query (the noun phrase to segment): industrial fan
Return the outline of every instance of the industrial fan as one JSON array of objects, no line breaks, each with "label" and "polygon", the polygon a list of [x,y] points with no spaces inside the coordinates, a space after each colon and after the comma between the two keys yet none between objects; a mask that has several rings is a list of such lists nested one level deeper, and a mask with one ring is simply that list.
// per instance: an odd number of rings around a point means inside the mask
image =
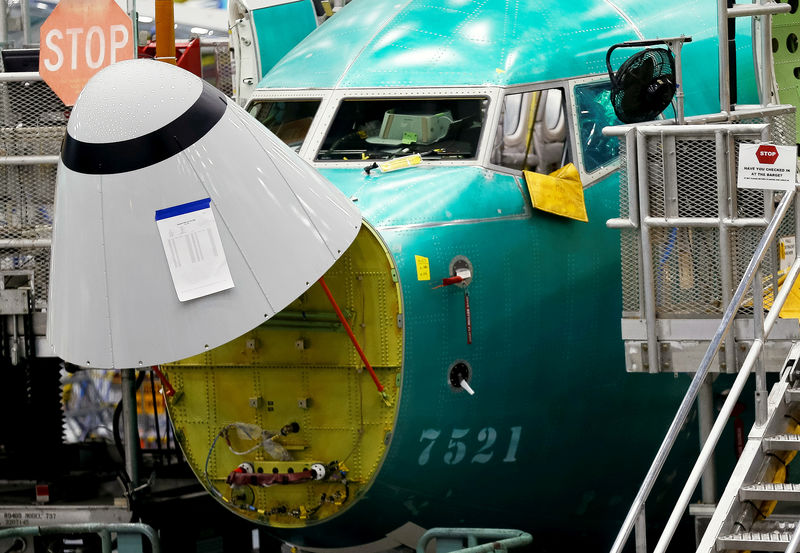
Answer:
[{"label": "industrial fan", "polygon": [[663,48],[648,48],[637,53],[626,60],[614,74],[610,60],[612,51],[616,48],[628,44],[616,44],[608,50],[606,58],[611,85],[611,101],[617,116],[623,123],[636,123],[655,119],[670,103],[676,92],[675,61],[670,50]]}]

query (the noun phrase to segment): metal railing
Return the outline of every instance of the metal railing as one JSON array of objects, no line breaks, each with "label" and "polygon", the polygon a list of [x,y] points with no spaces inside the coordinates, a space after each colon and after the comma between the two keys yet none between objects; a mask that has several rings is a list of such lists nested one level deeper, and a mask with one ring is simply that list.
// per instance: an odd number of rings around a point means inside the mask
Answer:
[{"label": "metal railing", "polygon": [[[766,393],[763,365],[760,360],[765,341],[769,335],[800,271],[800,255],[793,263],[780,290],[765,319],[760,320],[763,316],[763,296],[760,266],[775,237],[780,224],[794,202],[797,192],[796,188],[785,193],[768,225],[748,266],[726,309],[721,322],[686,393],[642,484],[611,549],[611,553],[620,553],[644,509],[647,498],[686,420],[699,391],[707,376],[712,362],[729,332],[736,314],[743,302],[749,287],[753,286],[754,313],[756,317],[754,341],[735,380],[709,435],[706,440],[695,464],[656,546],[654,553],[664,553],[686,508],[752,370],[757,367],[757,393]],[[764,414],[759,413],[757,417],[763,421]]]},{"label": "metal railing", "polygon": [[[532,535],[518,530],[504,529],[454,528],[432,528],[424,533],[417,543],[416,553],[425,553],[427,545],[434,539],[466,540],[467,548],[455,550],[447,549],[453,553],[479,553],[504,552],[510,549],[527,545],[532,542]],[[487,543],[478,544],[478,540],[482,541],[491,540]]]},{"label": "metal railing", "polygon": [[160,543],[157,535],[153,528],[148,525],[139,523],[119,523],[115,524],[103,523],[80,523],[76,524],[70,524],[47,526],[31,526],[11,528],[0,530],[0,539],[12,539],[17,538],[60,535],[99,534],[103,553],[112,553],[112,534],[138,534],[147,538],[150,543],[152,553],[160,553]]},{"label": "metal railing", "polygon": [[[772,106],[768,108],[742,109],[725,115],[727,123],[718,121],[723,115],[687,118],[687,125],[651,124],[608,128],[603,132],[620,138],[625,173],[621,179],[620,218],[608,220],[607,225],[622,231],[623,310],[627,321],[639,321],[647,336],[623,333],[623,339],[642,346],[641,365],[651,373],[670,368],[660,357],[659,339],[677,341],[663,327],[660,336],[656,319],[700,319],[718,318],[729,301],[736,281],[754,252],[754,246],[773,214],[775,191],[736,190],[735,161],[739,144],[762,141],[788,145],[795,145],[794,107]],[[735,345],[731,334],[725,347],[720,366],[731,373],[736,369]],[[795,221],[781,230],[781,236],[795,236]],[[777,251],[770,256],[770,268],[777,270]],[[708,325],[709,339],[714,326]]]}]

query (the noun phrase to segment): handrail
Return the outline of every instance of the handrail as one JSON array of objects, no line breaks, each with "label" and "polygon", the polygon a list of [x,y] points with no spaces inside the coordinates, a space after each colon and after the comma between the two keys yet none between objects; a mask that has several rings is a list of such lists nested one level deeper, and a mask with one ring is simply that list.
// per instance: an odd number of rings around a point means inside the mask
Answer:
[{"label": "handrail", "polygon": [[800,523],[798,523],[795,528],[789,543],[785,549],[785,553],[796,553],[800,544]]},{"label": "handrail", "polygon": [[111,533],[124,534],[139,534],[149,539],[152,553],[160,553],[160,543],[157,535],[153,528],[146,524],[138,523],[77,523],[48,526],[27,526],[4,529],[0,530],[0,540],[18,537],[31,537],[47,535],[67,535],[95,533],[101,536],[102,553],[111,553],[112,549]]},{"label": "handrail", "polygon": [[800,271],[800,256],[795,261],[775,300],[764,323],[763,337],[755,339],[735,380],[715,422],[713,427],[706,440],[695,464],[657,544],[654,553],[662,553],[666,550],[683,514],[699,481],[706,464],[710,458],[737,402],[747,382],[749,376],[763,349],[765,341],[771,331]]},{"label": "handrail", "polygon": [[[761,263],[796,195],[797,187],[785,193],[762,237],[724,314],[717,330],[686,393],[637,494],[611,549],[611,553],[621,553],[624,546],[662,468],[693,405],[699,390],[706,377],[712,362],[716,356],[723,340],[731,328],[735,316],[740,306],[757,270]],[[765,322],[771,331],[780,309],[777,305],[779,299],[785,301],[791,287],[790,277],[796,278],[800,267],[800,256],[792,268],[792,273],[788,276]],[[755,355],[748,354],[745,364],[749,359],[751,367],[763,344],[763,340],[755,340],[750,353],[758,349]],[[657,547],[661,546],[665,534],[671,529],[667,525]],[[711,435],[705,444],[711,443]],[[740,375],[746,371],[744,365]],[[734,395],[732,390],[728,399]],[[768,332],[765,328],[765,339]],[[679,511],[683,511],[685,504]],[[674,527],[669,536],[674,532]]]},{"label": "handrail", "polygon": [[[468,548],[453,551],[453,553],[488,553],[496,551],[506,551],[512,548],[523,546],[532,543],[532,535],[518,530],[506,529],[455,528],[432,528],[424,533],[420,538],[417,544],[416,553],[425,553],[426,547],[431,540],[436,538],[461,539],[466,538],[468,542]],[[488,543],[477,545],[477,539],[494,540]]]}]

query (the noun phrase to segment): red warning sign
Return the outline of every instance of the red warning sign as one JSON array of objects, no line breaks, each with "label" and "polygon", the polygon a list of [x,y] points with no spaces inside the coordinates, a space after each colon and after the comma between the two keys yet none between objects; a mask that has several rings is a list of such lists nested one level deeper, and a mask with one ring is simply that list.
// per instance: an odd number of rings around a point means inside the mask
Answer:
[{"label": "red warning sign", "polygon": [[134,58],[131,20],[114,0],[61,0],[41,27],[40,34],[41,49],[39,67],[40,75],[66,105],[74,105],[80,92],[91,77],[103,68],[115,62]]},{"label": "red warning sign", "polygon": [[778,157],[778,151],[774,145],[760,145],[756,151],[756,155],[759,162],[763,164],[774,164]]}]

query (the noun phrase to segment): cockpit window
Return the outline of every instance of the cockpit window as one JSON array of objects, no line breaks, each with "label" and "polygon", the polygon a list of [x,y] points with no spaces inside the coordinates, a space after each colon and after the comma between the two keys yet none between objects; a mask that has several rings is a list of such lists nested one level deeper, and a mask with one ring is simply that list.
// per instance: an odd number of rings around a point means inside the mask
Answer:
[{"label": "cockpit window", "polygon": [[302,145],[321,102],[318,98],[311,100],[278,100],[258,101],[249,107],[249,113],[265,126],[286,144],[298,151]]},{"label": "cockpit window", "polygon": [[475,157],[488,102],[486,98],[417,98],[411,99],[349,99],[342,102],[318,153],[317,160],[344,160],[385,159],[417,153],[425,159],[470,159]]},{"label": "cockpit window", "polygon": [[618,155],[618,137],[603,136],[602,130],[605,126],[620,125],[621,121],[617,118],[610,100],[610,83],[607,79],[599,82],[576,85],[573,90],[578,117],[578,127],[583,166],[586,172],[590,173],[614,161]]}]

